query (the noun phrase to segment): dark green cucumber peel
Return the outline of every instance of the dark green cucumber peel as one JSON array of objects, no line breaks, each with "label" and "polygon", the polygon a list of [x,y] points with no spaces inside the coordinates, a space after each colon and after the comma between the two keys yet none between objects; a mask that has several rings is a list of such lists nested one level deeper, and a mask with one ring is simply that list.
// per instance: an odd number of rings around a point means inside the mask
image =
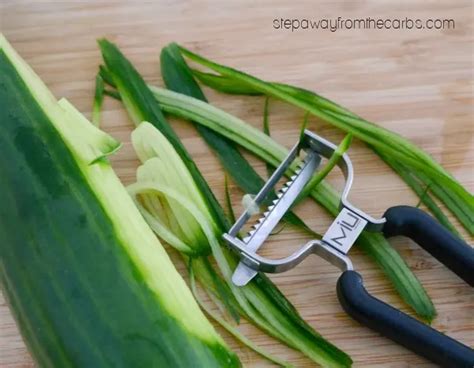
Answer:
[{"label": "dark green cucumber peel", "polygon": [[[73,155],[52,123],[38,104],[4,52],[0,49],[0,192],[5,196],[0,211],[0,247],[2,288],[12,307],[28,346],[40,366],[125,367],[189,367],[198,362],[207,367],[238,365],[237,358],[221,345],[207,344],[186,332],[183,325],[162,308],[157,295],[150,290],[136,266],[130,259],[115,231],[114,225],[78,166]],[[106,165],[100,162],[95,165]]]}]

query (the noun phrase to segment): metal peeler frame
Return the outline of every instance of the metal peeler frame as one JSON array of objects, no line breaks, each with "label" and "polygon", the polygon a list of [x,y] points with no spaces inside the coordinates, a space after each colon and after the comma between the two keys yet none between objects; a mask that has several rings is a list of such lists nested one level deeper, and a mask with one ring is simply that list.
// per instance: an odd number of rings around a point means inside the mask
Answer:
[{"label": "metal peeler frame", "polygon": [[[249,211],[244,212],[224,237],[231,248],[240,253],[242,262],[253,269],[270,273],[278,273],[286,271],[301,263],[309,255],[315,253],[344,271],[353,269],[352,263],[346,255],[349,250],[362,230],[374,232],[381,232],[386,221],[385,218],[376,219],[365,213],[351,204],[348,199],[354,176],[352,163],[348,155],[344,153],[337,164],[343,173],[346,180],[340,199],[340,213],[326,233],[322,240],[311,240],[290,256],[276,260],[263,257],[253,251],[249,251],[246,243],[236,237],[250,217]],[[287,157],[275,171],[255,198],[255,202],[259,205],[271,190],[290,167],[300,149],[307,149],[329,159],[338,147],[333,143],[305,129],[303,140],[294,146]],[[333,239],[339,236],[337,223],[344,221],[351,224],[356,221],[356,226],[350,230],[350,237],[339,239],[336,243]],[[293,175],[292,179],[297,178]]]}]

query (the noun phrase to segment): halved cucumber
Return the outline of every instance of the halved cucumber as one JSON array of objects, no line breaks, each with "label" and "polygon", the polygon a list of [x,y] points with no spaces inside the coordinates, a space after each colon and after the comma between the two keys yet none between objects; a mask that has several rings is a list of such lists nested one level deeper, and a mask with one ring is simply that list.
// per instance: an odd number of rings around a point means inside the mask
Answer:
[{"label": "halved cucumber", "polygon": [[38,365],[45,367],[231,367],[240,365],[237,356],[231,352],[199,309],[188,288],[172,264],[163,248],[141,216],[109,164],[104,157],[119,146],[118,142],[93,126],[65,99],[58,102],[25,62],[20,57],[0,34],[0,190],[2,201],[0,205],[0,274],[2,287],[18,323],[24,338]]}]

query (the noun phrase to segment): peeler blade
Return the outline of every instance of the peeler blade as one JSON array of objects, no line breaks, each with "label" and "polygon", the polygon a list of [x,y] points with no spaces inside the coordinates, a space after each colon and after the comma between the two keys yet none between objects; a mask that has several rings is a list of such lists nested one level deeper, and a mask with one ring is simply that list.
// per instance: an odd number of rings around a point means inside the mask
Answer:
[{"label": "peeler blade", "polygon": [[[256,252],[275,228],[285,214],[293,204],[318,167],[321,161],[321,156],[314,151],[310,150],[307,154],[300,167],[287,183],[279,190],[276,198],[253,227],[254,229],[243,240],[246,245],[245,249],[250,252]],[[233,283],[237,286],[244,286],[254,278],[258,272],[241,262],[240,262],[233,274],[232,279]]]}]

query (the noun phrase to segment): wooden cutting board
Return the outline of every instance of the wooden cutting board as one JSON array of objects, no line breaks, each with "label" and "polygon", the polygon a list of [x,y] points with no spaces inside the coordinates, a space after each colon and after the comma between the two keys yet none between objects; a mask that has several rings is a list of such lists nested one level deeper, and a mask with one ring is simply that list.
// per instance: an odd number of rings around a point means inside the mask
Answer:
[{"label": "wooden cutting board", "polygon": [[[214,60],[247,71],[264,79],[290,83],[316,91],[348,107],[366,118],[407,137],[431,154],[472,192],[474,188],[473,79],[473,6],[471,1],[299,1],[255,1],[233,2],[206,1],[2,1],[0,7],[0,30],[58,97],[66,97],[86,115],[90,117],[95,74],[100,60],[96,39],[106,37],[117,43],[150,83],[161,85],[158,56],[161,48],[169,42],[176,41]],[[432,367],[428,362],[359,325],[346,316],[337,302],[335,291],[338,270],[313,256],[294,271],[271,277],[311,325],[353,357],[355,367]],[[474,294],[471,289],[410,241],[398,238],[392,242],[422,282],[439,311],[434,327],[469,345],[474,346]],[[380,216],[388,206],[400,204],[416,205],[417,199],[402,181],[360,142],[355,141],[350,150],[357,174],[351,200],[374,216]],[[274,28],[274,18],[318,19],[348,18],[421,19],[447,18],[455,20],[455,29],[433,30],[381,30],[367,29],[337,30],[287,30]],[[103,117],[103,128],[125,143],[124,147],[114,159],[114,166],[125,183],[132,183],[137,163],[130,145],[131,124],[119,104],[107,100]],[[4,300],[0,297],[0,367],[29,367],[33,365]],[[219,198],[223,196],[223,173],[215,158],[190,126],[182,122],[172,122]],[[371,292],[403,311],[411,313],[375,264],[356,249],[351,257]],[[272,137],[289,147],[296,141],[303,112],[277,101],[270,101]],[[263,100],[259,98],[225,96],[206,90],[211,102],[261,128]],[[300,367],[313,366],[310,361],[244,323],[240,329],[263,347]],[[309,203],[299,212],[311,226],[322,233],[331,220],[321,211]],[[271,365],[223,333],[226,339],[248,367],[263,367]],[[329,139],[338,142],[343,134],[313,117],[309,127]],[[284,252],[304,241],[304,235],[289,230],[276,248]],[[242,193],[232,187],[233,203],[239,208]],[[263,174],[266,170],[261,162],[251,160]]]}]

